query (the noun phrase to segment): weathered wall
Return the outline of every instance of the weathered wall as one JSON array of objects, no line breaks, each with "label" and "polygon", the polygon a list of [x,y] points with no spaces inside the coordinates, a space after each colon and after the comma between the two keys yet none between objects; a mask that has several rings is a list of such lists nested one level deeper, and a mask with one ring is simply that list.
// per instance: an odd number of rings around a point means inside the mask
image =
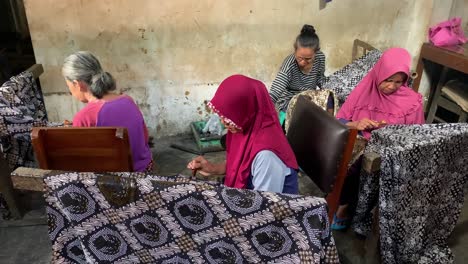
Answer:
[{"label": "weathered wall", "polygon": [[50,118],[54,120],[71,119],[82,105],[72,99],[60,74],[61,63],[66,56],[77,50],[89,50],[99,57],[105,69],[116,77],[119,88],[134,97],[141,108],[152,134],[158,136],[188,132],[188,123],[205,115],[204,100],[210,99],[221,80],[234,73],[242,73],[261,80],[270,85],[284,57],[292,51],[293,40],[305,22],[316,26],[327,60],[327,74],[350,62],[352,41],[357,38],[364,40],[382,49],[392,46],[406,47],[416,59],[421,44],[425,39],[426,30],[431,16],[433,2],[429,0],[365,0],[355,1],[345,0],[333,1],[320,11],[318,0],[229,0],[224,1],[208,0],[199,1],[183,0],[161,1],[147,0],[66,0],[25,0],[27,15],[37,62],[44,65],[45,72],[41,79]]},{"label": "weathered wall", "polygon": [[[462,22],[466,33],[464,33],[468,35],[468,0],[433,0],[432,9],[430,14],[429,25],[427,26],[433,26],[440,22],[444,21],[450,18],[458,16],[462,18]],[[424,69],[423,76],[421,77],[421,81],[419,89],[419,93],[420,92],[425,95],[425,105],[427,111],[429,107],[427,103],[428,95],[430,87],[430,76],[426,72],[427,69]],[[412,55],[417,55],[416,53]]]},{"label": "weathered wall", "polygon": [[450,17],[455,17],[457,16],[462,18],[462,21],[465,32],[465,34],[468,34],[468,0],[453,0],[452,9],[451,7]]}]

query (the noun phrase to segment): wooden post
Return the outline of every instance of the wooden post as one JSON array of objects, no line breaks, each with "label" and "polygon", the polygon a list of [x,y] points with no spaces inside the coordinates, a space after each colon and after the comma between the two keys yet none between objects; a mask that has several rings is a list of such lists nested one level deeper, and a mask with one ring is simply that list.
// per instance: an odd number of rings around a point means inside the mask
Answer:
[{"label": "wooden post", "polygon": [[328,215],[330,223],[332,223],[333,217],[338,207],[339,203],[340,196],[345,179],[346,175],[347,175],[348,165],[351,159],[353,147],[357,136],[357,130],[353,129],[350,129],[349,132],[346,146],[343,155],[335,182],[332,192],[327,195],[326,199],[329,209]]},{"label": "wooden post", "polygon": [[10,176],[11,170],[6,160],[2,157],[0,157],[0,190],[5,200],[11,214],[14,219],[20,219],[22,216],[17,196],[14,191],[12,181]]}]

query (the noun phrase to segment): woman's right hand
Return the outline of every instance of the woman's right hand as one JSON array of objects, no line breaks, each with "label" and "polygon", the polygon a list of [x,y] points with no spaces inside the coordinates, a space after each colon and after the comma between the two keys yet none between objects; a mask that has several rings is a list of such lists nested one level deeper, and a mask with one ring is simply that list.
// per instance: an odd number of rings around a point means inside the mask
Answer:
[{"label": "woman's right hand", "polygon": [[369,118],[364,118],[362,119],[357,121],[349,122],[347,125],[350,127],[361,131],[370,129],[377,128],[380,126],[380,123],[376,121],[368,119]]},{"label": "woman's right hand", "polygon": [[224,174],[225,172],[225,164],[213,164],[205,159],[204,157],[200,156],[198,156],[189,163],[188,162],[187,168],[193,170],[191,171],[195,170],[199,172],[204,176],[208,176]]}]

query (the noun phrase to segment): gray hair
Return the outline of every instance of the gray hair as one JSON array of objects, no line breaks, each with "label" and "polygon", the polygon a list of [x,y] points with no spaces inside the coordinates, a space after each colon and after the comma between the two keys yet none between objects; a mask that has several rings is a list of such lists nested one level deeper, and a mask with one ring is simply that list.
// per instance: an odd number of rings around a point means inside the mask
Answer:
[{"label": "gray hair", "polygon": [[88,85],[93,96],[100,99],[107,93],[116,89],[116,85],[115,80],[110,73],[103,71],[99,61],[94,55],[87,51],[79,51],[68,56],[64,61],[62,69],[62,73],[65,78],[70,81],[82,81]]}]

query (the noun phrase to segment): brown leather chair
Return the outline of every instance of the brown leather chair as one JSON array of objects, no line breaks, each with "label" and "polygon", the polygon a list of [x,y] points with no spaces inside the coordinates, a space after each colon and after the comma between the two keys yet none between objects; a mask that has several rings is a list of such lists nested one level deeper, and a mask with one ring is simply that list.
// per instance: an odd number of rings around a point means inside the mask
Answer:
[{"label": "brown leather chair", "polygon": [[323,192],[327,193],[326,199],[329,207],[329,214],[330,222],[337,209],[342,188],[345,179],[355,140],[357,135],[357,131],[350,129],[341,123],[318,106],[300,95],[295,106],[287,133],[288,140],[296,156],[298,163],[301,168],[314,182]]},{"label": "brown leather chair", "polygon": [[35,155],[41,169],[77,171],[84,172],[129,172],[133,171],[133,165],[128,135],[126,128],[95,127],[89,128],[65,127],[36,127],[32,129],[31,137]]}]

